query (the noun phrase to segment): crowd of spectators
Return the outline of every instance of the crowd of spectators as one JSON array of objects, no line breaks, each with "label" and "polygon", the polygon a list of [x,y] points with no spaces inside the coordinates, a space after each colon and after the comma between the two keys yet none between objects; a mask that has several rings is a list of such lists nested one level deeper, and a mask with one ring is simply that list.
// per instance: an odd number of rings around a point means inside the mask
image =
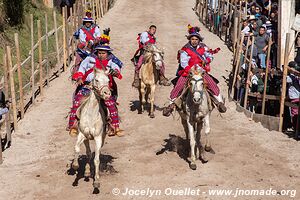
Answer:
[{"label": "crowd of spectators", "polygon": [[[278,1],[254,0],[252,1],[248,1],[247,9],[247,17],[243,19],[242,29],[240,30],[245,36],[242,48],[243,48],[240,60],[239,72],[237,76],[235,99],[243,106],[244,102],[246,87],[248,84],[249,88],[249,95],[246,108],[252,112],[258,113],[262,113],[262,95],[264,91],[264,84],[266,73],[266,68],[268,68],[270,73],[268,74],[266,88],[266,94],[271,98],[267,98],[265,114],[275,116],[279,116],[280,103],[277,97],[281,95],[283,72],[282,74],[283,67],[277,63],[278,35]],[[295,73],[293,72],[289,73],[287,80],[287,100],[293,103],[294,107],[286,107],[285,112],[286,119],[290,119],[291,125],[295,130],[296,125],[295,121],[298,114],[298,109],[295,105],[298,105],[300,92],[299,77],[298,70],[300,73],[300,36],[299,34],[296,44],[295,42],[296,52],[295,60],[290,62],[289,66],[295,69]],[[251,66],[249,79],[247,80],[248,66]],[[269,43],[270,41],[270,54],[268,62],[267,61]],[[252,52],[252,56],[250,59],[250,52]],[[251,60],[251,64],[249,64],[249,60]],[[240,6],[245,6],[245,3]]]}]

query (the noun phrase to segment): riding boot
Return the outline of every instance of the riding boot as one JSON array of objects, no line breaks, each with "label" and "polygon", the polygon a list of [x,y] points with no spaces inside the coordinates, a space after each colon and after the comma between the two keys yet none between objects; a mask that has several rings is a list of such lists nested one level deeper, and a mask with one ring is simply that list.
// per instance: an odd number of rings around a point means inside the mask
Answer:
[{"label": "riding boot", "polygon": [[77,120],[73,125],[72,127],[68,127],[67,130],[68,132],[69,130],[69,135],[72,137],[76,137],[78,134],[78,125]]},{"label": "riding boot", "polygon": [[175,108],[175,104],[173,103],[172,103],[167,107],[163,108],[163,116],[169,117]]},{"label": "riding boot", "polygon": [[223,99],[221,94],[220,94],[217,96],[213,95],[214,97],[218,102],[216,106],[217,106],[219,112],[221,113],[225,113],[227,109],[225,105],[224,99]]},{"label": "riding boot", "polygon": [[138,89],[140,87],[140,83],[139,74],[140,73],[136,72],[135,71],[134,80],[132,84],[132,87],[134,87]]},{"label": "riding boot", "polygon": [[170,83],[169,81],[164,75],[160,75],[159,82],[160,85],[166,86],[170,86],[171,85],[171,81]]}]

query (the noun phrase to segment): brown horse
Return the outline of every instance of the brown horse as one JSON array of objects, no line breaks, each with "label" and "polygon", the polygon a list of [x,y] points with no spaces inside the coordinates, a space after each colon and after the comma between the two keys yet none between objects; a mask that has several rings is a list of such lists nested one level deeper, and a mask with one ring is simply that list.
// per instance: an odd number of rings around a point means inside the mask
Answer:
[{"label": "brown horse", "polygon": [[163,51],[159,49],[156,45],[152,44],[148,44],[145,49],[144,54],[144,60],[141,66],[140,75],[140,87],[139,91],[140,99],[140,105],[139,114],[143,113],[145,104],[149,100],[146,101],[146,93],[149,93],[150,103],[151,107],[150,108],[149,116],[153,118],[155,117],[154,112],[154,100],[156,84],[159,79],[159,71],[162,66],[163,68]]}]

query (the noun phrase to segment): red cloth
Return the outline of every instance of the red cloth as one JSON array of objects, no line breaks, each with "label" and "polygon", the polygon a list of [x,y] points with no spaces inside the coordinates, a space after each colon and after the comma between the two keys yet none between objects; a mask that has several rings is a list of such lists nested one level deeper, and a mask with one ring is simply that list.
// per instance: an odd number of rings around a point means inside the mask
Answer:
[{"label": "red cloth", "polygon": [[[201,67],[207,72],[210,72],[210,67],[209,63],[212,61],[208,58],[204,61],[200,58],[199,57],[196,53],[189,48],[187,47],[183,47],[181,50],[186,52],[190,58],[188,65],[184,70],[179,71],[179,74],[182,76],[188,76],[190,70],[193,66],[197,64]],[[197,52],[204,57],[205,49],[204,47],[201,47],[196,49]]]},{"label": "red cloth", "polygon": [[80,29],[85,33],[86,37],[86,42],[90,41],[90,40],[94,41],[95,37],[94,39],[95,27],[93,27],[89,30],[88,30],[83,27],[83,28]]}]

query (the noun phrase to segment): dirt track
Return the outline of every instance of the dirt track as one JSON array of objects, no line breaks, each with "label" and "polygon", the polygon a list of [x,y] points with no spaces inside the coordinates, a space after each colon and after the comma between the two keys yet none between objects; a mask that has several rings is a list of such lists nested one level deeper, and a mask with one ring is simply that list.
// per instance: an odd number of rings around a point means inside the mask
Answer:
[{"label": "dirt track", "polygon": [[[102,167],[100,195],[92,194],[92,181],[86,182],[79,176],[74,175],[69,171],[69,165],[73,157],[73,150],[75,139],[69,137],[65,129],[67,121],[65,117],[71,104],[71,97],[74,87],[70,82],[66,73],[60,78],[52,82],[43,99],[34,106],[19,124],[19,131],[13,134],[13,142],[12,147],[4,152],[4,163],[0,167],[0,199],[134,199],[148,199],[144,196],[115,196],[110,193],[115,186],[124,192],[124,188],[139,189],[155,189],[164,191],[165,188],[182,189],[186,188],[199,189],[206,192],[210,189],[271,189],[300,189],[299,163],[300,159],[300,143],[293,140],[278,132],[270,132],[258,124],[250,121],[242,114],[236,112],[234,103],[228,103],[228,112],[220,117],[215,110],[211,119],[212,125],[211,137],[215,154],[210,156],[211,160],[206,164],[197,163],[198,167],[196,171],[190,170],[188,164],[185,160],[187,153],[185,142],[185,135],[178,116],[166,118],[161,115],[161,109],[167,101],[171,87],[158,87],[156,94],[156,119],[150,119],[146,114],[138,115],[134,107],[138,99],[137,91],[131,88],[133,69],[130,59],[137,47],[136,38],[138,33],[146,29],[151,23],[158,26],[157,34],[159,46],[163,47],[165,51],[168,77],[173,77],[177,66],[176,56],[177,50],[187,42],[185,36],[188,23],[199,25],[196,15],[191,11],[195,0],[147,0],[119,0],[111,10],[100,23],[100,28],[111,27],[112,46],[116,55],[125,62],[124,76],[123,80],[119,81],[120,109],[122,120],[122,126],[126,131],[126,136],[122,138],[107,138],[101,155]],[[226,84],[224,78],[228,76],[232,54],[215,35],[202,28],[202,34],[205,39],[205,43],[212,48],[221,47],[222,51],[216,55],[212,67],[212,72],[221,82],[223,94],[226,94]],[[227,196],[220,197],[210,196],[206,193],[198,196],[156,196],[152,199],[234,199]],[[236,199],[291,199],[287,196],[263,197],[250,197],[244,196]],[[79,177],[78,186],[71,186],[75,184]],[[165,140],[169,141],[164,149]],[[295,199],[300,199],[298,193]]]}]

